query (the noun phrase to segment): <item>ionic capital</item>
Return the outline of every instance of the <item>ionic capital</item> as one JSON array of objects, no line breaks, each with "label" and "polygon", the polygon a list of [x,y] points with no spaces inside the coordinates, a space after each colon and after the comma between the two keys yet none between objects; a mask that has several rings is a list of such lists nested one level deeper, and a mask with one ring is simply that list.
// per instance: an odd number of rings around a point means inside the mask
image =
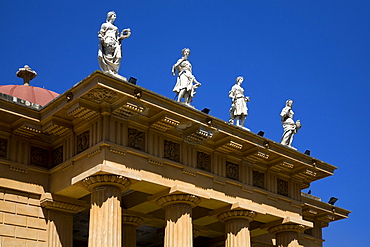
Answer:
[{"label": "ionic capital", "polygon": [[302,233],[306,228],[306,226],[297,224],[282,224],[278,225],[271,227],[268,229],[269,233],[274,234],[282,232],[295,232]]},{"label": "ionic capital", "polygon": [[194,195],[186,194],[172,194],[174,195],[170,195],[164,196],[162,197],[157,200],[157,204],[163,208],[173,204],[187,204],[191,206],[192,207],[196,207],[200,202],[201,201],[200,198]]},{"label": "ionic capital", "polygon": [[118,187],[123,191],[127,189],[130,185],[131,183],[129,179],[123,176],[111,174],[104,174],[100,175],[96,175],[90,176],[82,180],[82,185],[91,192],[93,188],[94,188],[98,186],[109,186]]},{"label": "ionic capital", "polygon": [[256,214],[256,212],[249,210],[233,210],[231,211],[225,212],[218,215],[218,217],[219,221],[223,222],[227,221],[231,219],[246,219],[250,222],[251,221],[255,218]]}]

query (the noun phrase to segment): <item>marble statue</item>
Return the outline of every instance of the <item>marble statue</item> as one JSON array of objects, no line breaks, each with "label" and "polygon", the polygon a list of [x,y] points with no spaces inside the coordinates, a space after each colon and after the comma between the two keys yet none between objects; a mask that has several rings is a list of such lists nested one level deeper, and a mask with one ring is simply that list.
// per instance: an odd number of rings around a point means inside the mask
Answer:
[{"label": "marble statue", "polygon": [[282,110],[280,114],[284,132],[281,139],[280,143],[289,147],[293,148],[292,145],[293,138],[294,136],[302,126],[299,119],[295,123],[293,119],[294,113],[292,109],[293,101],[290,99],[286,101],[286,105]]},{"label": "marble statue", "polygon": [[236,80],[235,85],[232,87],[229,93],[229,97],[232,99],[232,105],[230,109],[230,116],[229,123],[234,123],[234,120],[236,120],[236,125],[239,126],[243,127],[246,117],[248,114],[247,102],[251,101],[250,100],[249,96],[244,97],[244,90],[241,86],[242,83],[244,79],[244,78],[240,76],[236,78]]},{"label": "marble statue", "polygon": [[173,91],[177,93],[178,97],[177,101],[180,102],[183,97],[185,105],[190,105],[198,87],[201,85],[196,79],[192,73],[192,66],[188,58],[190,54],[190,49],[185,47],[182,51],[182,57],[173,65],[172,70],[172,75],[175,76],[177,70],[177,81]]},{"label": "marble statue", "polygon": [[129,28],[122,30],[120,34],[118,28],[113,24],[116,18],[116,14],[114,11],[110,11],[107,15],[107,19],[105,23],[102,24],[99,32],[98,33],[98,37],[100,41],[99,49],[98,54],[98,59],[101,70],[105,72],[117,75],[120,65],[122,55],[121,46],[121,41],[131,36],[131,31]]}]

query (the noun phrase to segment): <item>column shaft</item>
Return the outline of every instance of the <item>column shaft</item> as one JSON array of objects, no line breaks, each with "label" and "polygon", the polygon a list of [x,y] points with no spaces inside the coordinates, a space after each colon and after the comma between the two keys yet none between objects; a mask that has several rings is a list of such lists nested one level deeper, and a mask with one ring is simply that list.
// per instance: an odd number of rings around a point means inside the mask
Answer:
[{"label": "column shaft", "polygon": [[298,247],[300,246],[298,242],[298,232],[291,231],[287,232],[289,231],[285,232],[281,232],[276,234],[276,246],[279,247]]},{"label": "column shaft", "polygon": [[47,245],[50,247],[72,247],[73,241],[73,215],[71,214],[50,210],[49,209],[48,216],[48,221],[47,226],[48,236]]},{"label": "column shaft", "polygon": [[123,247],[136,247],[136,229],[137,227],[133,225],[129,225],[125,224],[123,226]]},{"label": "column shaft", "polygon": [[272,234],[276,234],[276,246],[279,247],[300,247],[300,245],[298,239],[298,234],[303,232],[305,228],[305,226],[304,225],[292,224],[280,224],[282,225],[277,225],[270,228],[269,231]]},{"label": "column shaft", "polygon": [[249,221],[246,219],[237,218],[239,219],[231,219],[226,221],[225,224],[226,239],[225,243],[225,247],[250,247],[251,245],[250,238]]},{"label": "column shaft", "polygon": [[167,247],[193,247],[192,218],[192,209],[190,205],[182,203],[178,203],[170,205],[165,208],[165,218],[166,222],[164,246]]},{"label": "column shaft", "polygon": [[92,188],[91,199],[91,203],[89,229],[89,247],[99,247],[104,246],[117,247],[121,247],[122,243],[122,220],[121,197],[121,189],[117,187],[113,186],[108,186],[104,185]]}]

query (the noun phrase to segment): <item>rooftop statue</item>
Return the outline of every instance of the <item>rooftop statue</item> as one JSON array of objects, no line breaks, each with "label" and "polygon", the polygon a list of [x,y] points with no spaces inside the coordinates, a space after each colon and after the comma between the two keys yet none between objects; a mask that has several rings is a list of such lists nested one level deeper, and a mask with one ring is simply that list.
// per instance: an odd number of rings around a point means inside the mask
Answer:
[{"label": "rooftop statue", "polygon": [[282,110],[280,114],[282,123],[284,130],[280,143],[289,147],[293,148],[292,145],[293,138],[294,136],[302,126],[299,119],[298,121],[297,119],[296,124],[293,119],[294,113],[292,109],[293,101],[290,99],[286,101],[286,105]]},{"label": "rooftop statue", "polygon": [[172,75],[175,76],[177,70],[177,81],[173,91],[177,93],[178,97],[177,101],[180,102],[183,97],[185,105],[190,105],[195,94],[197,89],[201,84],[197,81],[192,73],[192,66],[188,58],[190,54],[190,49],[185,47],[182,51],[182,57],[173,65],[172,70]]},{"label": "rooftop statue", "polygon": [[98,37],[100,41],[99,49],[98,54],[98,60],[101,70],[108,73],[114,74],[118,74],[118,72],[120,65],[121,57],[122,59],[121,42],[122,40],[127,38],[131,36],[131,31],[129,28],[122,30],[120,34],[118,28],[113,24],[116,18],[116,14],[114,11],[110,11],[107,15],[106,23],[102,24],[99,32],[98,33]]},{"label": "rooftop statue", "polygon": [[243,127],[246,117],[248,114],[247,102],[251,101],[250,100],[249,96],[244,97],[244,90],[241,86],[242,83],[244,79],[244,78],[240,76],[236,78],[236,80],[235,85],[232,87],[229,93],[229,97],[232,99],[232,105],[230,109],[230,116],[229,123],[234,123],[234,120],[236,120],[236,125],[239,126]]}]

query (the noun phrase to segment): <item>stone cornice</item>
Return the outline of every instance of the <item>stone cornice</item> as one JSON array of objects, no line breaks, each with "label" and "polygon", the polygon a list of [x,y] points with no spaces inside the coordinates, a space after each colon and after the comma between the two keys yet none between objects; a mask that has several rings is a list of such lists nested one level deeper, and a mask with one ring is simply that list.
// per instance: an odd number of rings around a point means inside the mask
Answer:
[{"label": "stone cornice", "polygon": [[247,219],[248,221],[252,221],[255,217],[257,214],[256,212],[249,210],[231,210],[233,211],[224,212],[218,215],[218,219],[222,222],[224,222],[233,219]]},{"label": "stone cornice", "polygon": [[44,208],[57,211],[73,214],[81,212],[86,209],[86,205],[84,201],[75,200],[70,198],[64,198],[59,196],[53,195],[50,193],[46,193],[41,196],[40,203],[40,205]]},{"label": "stone cornice", "polygon": [[157,204],[162,207],[166,207],[173,204],[179,204],[177,203],[187,204],[193,207],[197,206],[200,202],[202,200],[198,197],[194,195],[186,194],[172,194],[174,195],[170,195],[164,196],[162,197],[157,200]]},{"label": "stone cornice", "polygon": [[302,233],[306,228],[306,226],[297,224],[281,224],[279,225],[273,226],[268,229],[269,233],[274,234],[282,232],[295,232]]},{"label": "stone cornice", "polygon": [[90,191],[95,187],[100,186],[111,186],[118,187],[123,191],[129,187],[131,183],[129,179],[123,176],[108,174],[104,174],[100,175],[96,175],[90,176],[82,180],[82,185]]}]

